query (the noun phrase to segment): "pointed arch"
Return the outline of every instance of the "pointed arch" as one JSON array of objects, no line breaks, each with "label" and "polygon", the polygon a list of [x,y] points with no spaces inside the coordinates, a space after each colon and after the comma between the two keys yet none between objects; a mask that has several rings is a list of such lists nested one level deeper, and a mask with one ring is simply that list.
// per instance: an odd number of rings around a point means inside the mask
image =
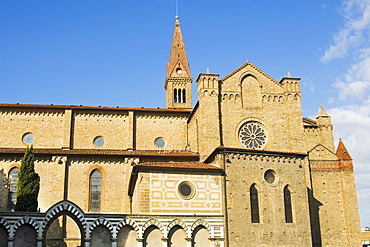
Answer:
[{"label": "pointed arch", "polygon": [[258,192],[257,188],[256,188],[255,184],[252,184],[250,188],[250,199],[251,217],[251,222],[254,223],[260,223],[259,209]]},{"label": "pointed arch", "polygon": [[89,180],[89,211],[95,212],[99,212],[101,207],[101,195],[102,177],[102,173],[99,169],[95,169],[90,173]]},{"label": "pointed arch", "polygon": [[162,224],[157,220],[153,218],[149,220],[142,226],[143,231],[143,233],[146,229],[147,228],[152,225],[156,226],[162,233],[163,236],[164,232],[164,228]]},{"label": "pointed arch", "polygon": [[180,226],[181,227],[186,231],[188,230],[188,228],[186,224],[180,219],[175,219],[169,223],[166,230],[167,235],[168,233],[171,229],[173,227],[176,225]]},{"label": "pointed arch", "polygon": [[98,218],[100,219],[96,219],[90,226],[89,228],[89,232],[90,236],[92,232],[97,226],[101,225],[104,225],[110,232],[111,238],[113,235],[113,227],[112,225],[107,219],[103,218]]},{"label": "pointed arch", "polygon": [[10,211],[14,209],[16,202],[16,194],[18,177],[19,169],[16,165],[9,170],[8,177],[8,199],[7,210]]},{"label": "pointed arch", "polygon": [[116,226],[116,230],[118,233],[120,229],[125,226],[127,225],[131,226],[137,233],[139,231],[139,227],[137,223],[132,219],[131,218],[127,218],[123,220],[119,222],[120,223]]},{"label": "pointed arch", "polygon": [[205,220],[201,218],[201,219],[196,220],[192,225],[191,227],[191,231],[194,231],[195,228],[201,225],[202,226],[204,226],[210,233],[211,231],[211,227],[209,223]]},{"label": "pointed arch", "polygon": [[18,220],[14,226],[13,231],[16,232],[18,228],[25,224],[29,224],[30,225],[35,229],[37,237],[39,234],[39,226],[36,221],[32,218],[28,216],[27,216],[25,217],[24,217]]},{"label": "pointed arch", "polygon": [[284,203],[285,221],[287,223],[293,223],[292,207],[291,196],[291,192],[288,185],[287,184],[284,188],[283,193],[284,199]]},{"label": "pointed arch", "polygon": [[6,219],[0,217],[0,225],[3,225],[5,228],[7,232],[8,236],[9,236],[10,232],[10,225]]}]

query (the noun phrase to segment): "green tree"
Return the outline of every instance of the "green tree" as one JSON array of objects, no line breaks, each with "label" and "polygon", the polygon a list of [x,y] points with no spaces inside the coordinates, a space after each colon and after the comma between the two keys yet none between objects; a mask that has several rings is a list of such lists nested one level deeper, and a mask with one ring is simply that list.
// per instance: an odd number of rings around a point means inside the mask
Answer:
[{"label": "green tree", "polygon": [[18,176],[16,196],[17,196],[17,201],[15,207],[15,211],[32,212],[36,212],[38,207],[38,202],[37,197],[38,199],[40,176],[34,171],[34,155],[32,151],[34,147],[30,146],[27,148],[23,158],[22,158],[20,170]]}]

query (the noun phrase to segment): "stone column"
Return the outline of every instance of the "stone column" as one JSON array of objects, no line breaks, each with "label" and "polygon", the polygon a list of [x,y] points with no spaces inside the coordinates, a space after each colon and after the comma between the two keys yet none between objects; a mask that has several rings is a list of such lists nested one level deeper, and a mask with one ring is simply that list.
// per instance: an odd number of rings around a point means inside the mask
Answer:
[{"label": "stone column", "polygon": [[117,239],[116,238],[112,238],[111,241],[111,247],[116,247],[117,245]]},{"label": "stone column", "polygon": [[8,240],[8,247],[13,247],[14,241],[14,237],[9,237]]},{"label": "stone column", "polygon": [[167,247],[168,238],[162,238],[162,247]]},{"label": "stone column", "polygon": [[139,247],[143,247],[143,239],[141,238],[137,238],[138,244],[137,246]]},{"label": "stone column", "polygon": [[84,247],[90,247],[90,239],[85,239]]},{"label": "stone column", "polygon": [[186,238],[186,246],[188,247],[192,247],[192,238]]},{"label": "stone column", "polygon": [[42,245],[43,239],[41,238],[37,238],[37,247],[42,247]]}]

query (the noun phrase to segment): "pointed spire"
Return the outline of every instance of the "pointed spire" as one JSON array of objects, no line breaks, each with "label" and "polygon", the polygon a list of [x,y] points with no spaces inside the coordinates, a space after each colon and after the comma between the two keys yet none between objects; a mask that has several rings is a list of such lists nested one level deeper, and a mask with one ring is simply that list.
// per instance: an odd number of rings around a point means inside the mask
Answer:
[{"label": "pointed spire", "polygon": [[338,157],[338,159],[343,160],[352,160],[352,158],[346,148],[343,142],[342,143],[342,139],[340,138],[336,153]]},{"label": "pointed spire", "polygon": [[317,115],[317,117],[325,117],[329,116],[329,115],[325,110],[323,107],[322,103],[320,103],[319,109]]},{"label": "pointed spire", "polygon": [[173,77],[191,78],[190,70],[188,62],[184,43],[180,26],[179,17],[177,16],[174,18],[176,19],[175,23],[174,34],[173,38],[171,51],[170,56],[170,60],[167,66],[166,78]]},{"label": "pointed spire", "polygon": [[291,78],[291,74],[289,70],[287,76],[289,78]]}]

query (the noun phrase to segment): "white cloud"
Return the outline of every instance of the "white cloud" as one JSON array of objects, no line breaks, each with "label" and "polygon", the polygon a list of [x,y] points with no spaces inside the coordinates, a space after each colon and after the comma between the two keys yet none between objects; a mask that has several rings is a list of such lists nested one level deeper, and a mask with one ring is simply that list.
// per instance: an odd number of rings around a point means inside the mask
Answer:
[{"label": "white cloud", "polygon": [[344,25],[333,37],[333,42],[325,52],[320,60],[323,62],[327,62],[347,56],[353,57],[353,65],[342,75],[337,75],[342,78],[332,85],[337,90],[339,102],[331,99],[332,104],[338,104],[327,111],[332,117],[334,128],[334,135],[336,140],[342,138],[354,161],[355,172],[357,191],[361,221],[362,226],[369,226],[370,218],[370,111],[370,10],[370,0],[344,0],[342,8],[342,13],[344,20]]},{"label": "white cloud", "polygon": [[334,135],[337,142],[341,137],[354,161],[355,174],[358,200],[359,202],[359,208],[362,227],[367,226],[370,221],[370,144],[370,100],[367,100],[363,105],[351,105],[335,108],[328,109],[328,113],[332,116],[332,120],[334,124]]},{"label": "white cloud", "polygon": [[325,52],[320,60],[323,62],[329,62],[335,59],[340,58],[347,55],[349,51],[356,48],[364,43],[369,35],[370,29],[370,0],[348,0],[343,2],[343,16],[345,20],[344,27],[337,33],[333,37],[334,41]]}]

